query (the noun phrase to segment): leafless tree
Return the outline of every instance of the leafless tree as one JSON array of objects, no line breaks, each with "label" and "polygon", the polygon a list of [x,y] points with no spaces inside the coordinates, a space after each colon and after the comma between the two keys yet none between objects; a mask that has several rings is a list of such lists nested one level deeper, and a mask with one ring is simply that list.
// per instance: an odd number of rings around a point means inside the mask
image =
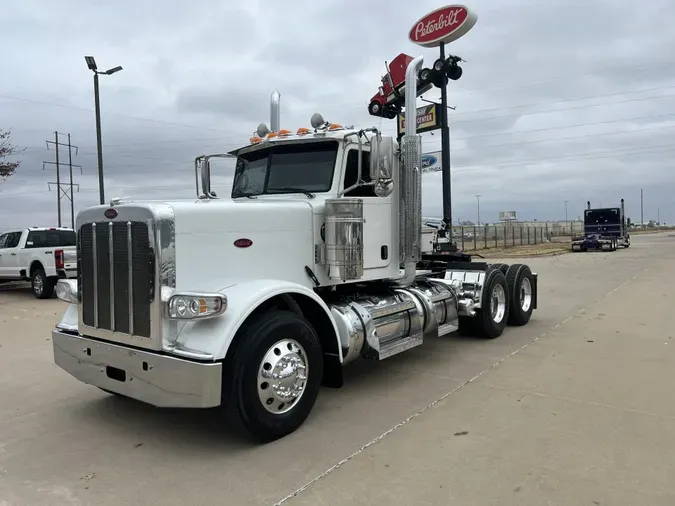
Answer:
[{"label": "leafless tree", "polygon": [[11,142],[11,130],[4,130],[0,129],[0,180],[4,180],[12,176],[21,163],[20,161],[8,161],[7,158],[14,156],[24,149],[17,149]]}]

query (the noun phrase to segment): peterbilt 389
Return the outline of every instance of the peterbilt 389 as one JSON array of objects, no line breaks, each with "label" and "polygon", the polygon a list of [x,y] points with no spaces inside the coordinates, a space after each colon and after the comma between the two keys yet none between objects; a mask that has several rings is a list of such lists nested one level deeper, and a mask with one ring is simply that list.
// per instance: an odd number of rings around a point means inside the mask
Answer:
[{"label": "peterbilt 389", "polygon": [[[537,276],[526,266],[472,262],[469,256],[436,258],[421,249],[422,223],[421,188],[421,141],[414,122],[408,122],[401,143],[374,128],[348,129],[314,114],[311,127],[290,131],[279,128],[278,94],[273,96],[271,129],[260,128],[248,145],[228,153],[197,157],[194,165],[198,198],[167,201],[111,201],[111,205],[86,208],[77,215],[77,279],[59,281],[56,295],[69,304],[52,334],[55,363],[77,379],[111,393],[160,407],[214,408],[261,441],[271,441],[295,431],[308,417],[323,386],[342,387],[344,366],[358,359],[382,360],[459,330],[489,339],[501,336],[507,324],[527,324],[537,304]],[[211,188],[211,160],[224,156],[237,160],[230,198],[219,198]],[[420,55],[407,68],[407,109],[415,110],[416,79],[423,60]]]}]

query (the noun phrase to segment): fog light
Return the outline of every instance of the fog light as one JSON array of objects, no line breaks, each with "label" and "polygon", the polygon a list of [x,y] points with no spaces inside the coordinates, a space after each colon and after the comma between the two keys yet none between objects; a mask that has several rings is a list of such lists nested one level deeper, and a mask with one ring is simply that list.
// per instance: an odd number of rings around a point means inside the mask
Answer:
[{"label": "fog light", "polygon": [[227,300],[226,296],[219,294],[204,294],[180,293],[172,296],[167,303],[168,317],[176,319],[190,319],[214,317],[223,313],[227,307]]}]

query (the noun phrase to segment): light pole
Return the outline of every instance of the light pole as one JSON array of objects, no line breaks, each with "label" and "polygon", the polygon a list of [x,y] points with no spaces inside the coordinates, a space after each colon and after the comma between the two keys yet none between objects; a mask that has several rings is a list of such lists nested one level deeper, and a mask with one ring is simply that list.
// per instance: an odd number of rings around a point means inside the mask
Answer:
[{"label": "light pole", "polygon": [[104,192],[103,167],[102,151],[101,128],[99,90],[99,82],[98,77],[100,74],[107,75],[111,75],[122,70],[122,66],[118,66],[105,71],[98,71],[94,57],[90,56],[85,56],[85,60],[88,68],[94,73],[94,88],[95,104],[96,124],[97,144],[98,166],[99,189],[100,197],[100,204],[103,205],[105,201]]},{"label": "light pole", "polygon": [[476,194],[478,195],[475,195],[477,199],[477,225],[480,226],[480,198],[482,195],[480,194]]}]

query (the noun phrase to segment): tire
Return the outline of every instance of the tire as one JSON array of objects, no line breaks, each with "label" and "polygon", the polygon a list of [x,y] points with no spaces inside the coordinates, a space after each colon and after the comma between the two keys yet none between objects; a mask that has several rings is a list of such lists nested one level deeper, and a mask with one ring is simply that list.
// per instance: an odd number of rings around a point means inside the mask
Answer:
[{"label": "tire", "polygon": [[[320,340],[310,323],[303,317],[293,312],[276,310],[263,313],[240,329],[236,338],[237,345],[231,358],[226,359],[223,377],[223,395],[221,409],[230,421],[261,443],[270,442],[292,433],[301,426],[309,415],[318,396],[323,374],[323,358]],[[280,368],[292,368],[291,381],[284,384],[277,380],[277,386],[289,388],[296,387],[301,391],[291,401],[273,389],[274,379],[268,377],[266,372]]]},{"label": "tire", "polygon": [[505,276],[509,266],[508,264],[501,263],[497,263],[495,264],[491,264],[490,269],[495,269],[500,270]]},{"label": "tire", "polygon": [[[487,272],[485,284],[483,289],[482,306],[476,313],[473,324],[476,336],[481,338],[492,339],[501,336],[506,325],[509,314],[509,292],[506,278],[501,271],[493,269]],[[498,299],[496,306],[496,311],[493,311],[493,297]]]},{"label": "tire", "polygon": [[447,71],[447,77],[451,80],[456,80],[460,79],[463,73],[462,67],[455,65],[454,66],[450,66]]},{"label": "tire", "polygon": [[369,105],[368,110],[370,115],[377,116],[382,116],[382,109],[383,111],[382,105],[378,102],[374,100]]},{"label": "tire", "polygon": [[419,73],[419,77],[421,85],[426,85],[432,82],[432,73],[431,69],[425,68],[423,68]]},{"label": "tire", "polygon": [[43,269],[39,268],[34,271],[31,276],[31,286],[34,296],[38,299],[47,299],[52,297],[54,292],[54,282],[47,277]]},{"label": "tire", "polygon": [[398,114],[395,110],[385,110],[383,114],[383,116],[387,119],[395,119]]},{"label": "tire", "polygon": [[513,264],[508,270],[506,274],[506,278],[509,289],[510,308],[507,323],[510,325],[521,326],[527,324],[531,317],[533,310],[534,284],[534,278],[530,269],[527,265],[519,264]]}]

